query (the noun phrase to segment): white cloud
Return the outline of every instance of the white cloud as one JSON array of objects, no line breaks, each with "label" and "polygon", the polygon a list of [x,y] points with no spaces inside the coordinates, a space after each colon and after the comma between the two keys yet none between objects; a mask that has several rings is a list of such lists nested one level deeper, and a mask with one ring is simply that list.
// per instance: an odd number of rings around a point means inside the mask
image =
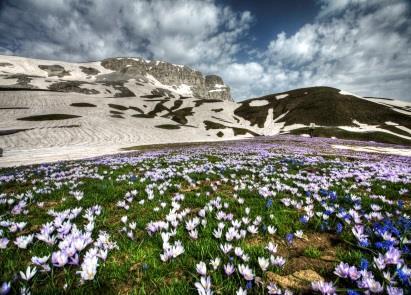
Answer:
[{"label": "white cloud", "polygon": [[410,6],[404,1],[385,1],[381,0],[373,2],[340,0],[342,1],[322,1],[324,5],[320,13],[321,18],[312,24],[306,24],[291,36],[281,33],[275,39],[271,41],[265,53],[265,71],[269,72],[278,71],[284,75],[285,79],[273,81],[273,90],[283,90],[306,86],[325,85],[341,88],[363,95],[392,97],[402,99],[411,100],[411,33]]},{"label": "white cloud", "polygon": [[235,54],[240,48],[236,42],[239,36],[247,30],[252,19],[250,12],[233,12],[230,8],[217,5],[214,1],[187,0],[163,1],[104,0],[94,1],[74,0],[58,1],[32,0],[10,1],[4,3],[0,12],[1,25],[0,30],[0,47],[19,55],[43,58],[54,58],[75,61],[93,60],[116,56],[144,56],[148,58],[164,59],[176,63],[192,64],[205,63]]},{"label": "white cloud", "polygon": [[378,0],[374,1],[352,0],[321,0],[321,9],[315,22],[303,26],[294,34],[288,36],[284,33],[280,33],[255,60],[243,63],[229,61],[203,65],[200,69],[221,74],[230,86],[234,97],[238,99],[243,99],[277,92],[281,92],[296,88],[325,85],[343,89],[366,96],[377,96],[411,100],[411,13],[409,4],[401,0]]},{"label": "white cloud", "polygon": [[[106,0],[93,1],[87,0],[4,0],[0,7],[0,53],[51,59],[59,59],[75,61],[96,60],[117,56],[140,56],[189,65],[206,73],[218,73],[231,87],[234,98],[241,99],[308,86],[325,85],[332,86],[363,95],[392,97],[411,100],[411,8],[407,0],[318,0],[320,11],[313,23],[304,25],[292,35],[281,33],[263,49],[249,48],[244,39],[254,18],[248,11],[236,12],[232,8],[217,4],[214,0],[166,0],[162,1]],[[252,52],[253,58],[240,62],[236,57],[242,51]]]}]

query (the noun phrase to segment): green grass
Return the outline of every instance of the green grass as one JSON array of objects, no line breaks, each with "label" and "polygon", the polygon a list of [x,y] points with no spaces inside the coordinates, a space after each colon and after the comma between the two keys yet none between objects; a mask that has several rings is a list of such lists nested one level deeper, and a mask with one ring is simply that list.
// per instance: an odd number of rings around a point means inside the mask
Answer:
[{"label": "green grass", "polygon": [[304,256],[311,258],[320,258],[322,254],[321,250],[316,247],[308,246],[304,251]]},{"label": "green grass", "polygon": [[[175,238],[183,242],[186,253],[165,264],[159,258],[162,248],[162,241],[158,234],[149,237],[145,229],[147,222],[163,219],[170,208],[170,199],[177,193],[184,193],[185,199],[181,203],[182,208],[191,208],[190,217],[194,217],[196,212],[211,200],[218,198],[236,218],[245,217],[245,208],[250,208],[250,219],[261,217],[263,225],[274,225],[278,232],[273,236],[261,233],[234,244],[243,248],[250,257],[249,264],[259,277],[265,278],[256,261],[259,256],[267,256],[266,244],[274,239],[282,241],[285,235],[300,229],[309,237],[318,231],[318,217],[305,226],[298,222],[301,212],[283,205],[280,199],[290,197],[299,199],[304,192],[291,178],[285,178],[281,168],[287,166],[289,175],[294,175],[315,169],[326,174],[333,168],[339,169],[339,164],[321,163],[307,164],[290,161],[284,164],[279,156],[261,160],[252,169],[245,164],[241,169],[235,166],[220,170],[216,168],[227,162],[224,154],[204,153],[199,157],[170,164],[164,156],[147,159],[134,166],[130,165],[96,166],[89,164],[89,169],[104,175],[104,179],[81,177],[62,182],[61,187],[49,193],[34,193],[36,202],[44,202],[46,209],[37,207],[34,201],[29,204],[28,216],[13,216],[9,214],[10,207],[6,204],[0,204],[0,215],[18,221],[29,220],[27,232],[36,232],[40,225],[54,219],[46,213],[49,208],[59,211],[80,206],[86,209],[99,203],[103,208],[102,214],[96,218],[94,233],[103,230],[111,234],[111,239],[117,242],[119,249],[110,252],[107,260],[99,265],[95,281],[80,285],[76,265],[63,269],[54,268],[52,273],[36,275],[31,284],[32,294],[53,294],[66,292],[77,294],[195,294],[194,284],[199,278],[195,270],[195,264],[201,260],[208,262],[211,258],[220,257],[223,264],[229,262],[219,248],[220,241],[213,238],[212,233],[219,223],[214,217],[216,212],[207,213],[207,227],[199,227],[199,239],[192,242],[183,228],[178,228]],[[11,281],[16,272],[26,268],[32,256],[43,256],[57,250],[57,246],[49,247],[37,240],[25,252],[12,246],[0,251],[0,281]],[[142,206],[137,201],[147,198],[146,188],[155,181],[141,180],[147,172],[155,168],[173,169],[181,173],[169,179],[156,181],[157,185],[169,183],[163,193],[154,188],[154,200],[145,202]],[[221,269],[211,274],[215,294],[234,294],[240,285],[245,286],[244,280],[235,275],[228,280]],[[293,195],[287,190],[277,193],[268,207],[266,199],[262,198],[255,184],[267,184],[278,182],[297,189],[298,193]],[[337,260],[357,265],[363,257],[369,258],[367,253],[341,241],[343,247],[339,247],[336,253]],[[34,186],[31,181],[45,178],[45,172],[38,174],[31,174],[25,183],[14,182],[1,184],[0,191],[15,195],[29,191]],[[388,195],[395,199],[399,198],[398,191],[405,184],[376,181],[371,186],[372,193]],[[122,225],[120,219],[125,215],[137,224],[134,241],[130,239],[120,229]],[[137,195],[127,211],[115,205],[130,190],[138,190]],[[318,248],[308,244],[301,256],[317,259],[324,253]],[[348,180],[343,184],[337,184],[329,188],[344,196],[345,189],[353,184],[355,180]],[[79,185],[74,189],[84,191],[84,198],[79,202],[69,194],[74,182]],[[351,191],[362,197],[362,205],[367,209],[372,200],[359,188]],[[260,176],[261,168],[271,164],[275,169],[268,180]],[[137,181],[115,181],[123,175],[137,175]],[[195,168],[205,164],[213,168],[206,172],[196,172]],[[256,286],[248,294],[265,294],[266,290]],[[84,218],[76,218],[75,223],[80,229],[85,223]],[[67,171],[72,168],[63,164],[55,171]],[[199,146],[196,144],[177,144],[175,148]],[[167,208],[153,211],[162,202],[167,202]],[[240,178],[246,186],[240,189],[235,184]],[[185,177],[190,177],[197,185],[192,187]],[[350,240],[349,232],[337,238]],[[216,186],[216,180],[231,179]],[[294,255],[291,249],[284,247],[288,255]],[[15,283],[12,288],[15,293],[19,285]],[[1,173],[17,172],[13,170],[2,170]],[[36,182],[36,188],[47,186]],[[243,204],[239,204],[236,197],[244,200]],[[332,272],[325,272],[325,276],[332,276]],[[282,274],[281,269],[271,270]],[[176,151],[168,156],[180,154]],[[239,155],[239,161],[246,158]],[[238,258],[234,258],[235,263],[239,263]],[[340,204],[345,204],[342,198]],[[246,156],[251,158],[253,153]]]}]

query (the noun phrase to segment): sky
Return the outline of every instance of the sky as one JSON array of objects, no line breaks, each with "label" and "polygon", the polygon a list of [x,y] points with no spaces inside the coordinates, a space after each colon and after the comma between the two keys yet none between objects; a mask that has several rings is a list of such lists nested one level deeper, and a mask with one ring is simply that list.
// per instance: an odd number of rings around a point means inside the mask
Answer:
[{"label": "sky", "polygon": [[331,86],[364,96],[386,97],[411,101],[411,0],[272,0],[268,1],[242,0],[115,0],[0,0],[0,54],[69,61],[92,61],[122,56],[164,60],[173,63],[184,64],[208,74],[219,74],[231,88],[233,97],[238,100],[310,86]]}]

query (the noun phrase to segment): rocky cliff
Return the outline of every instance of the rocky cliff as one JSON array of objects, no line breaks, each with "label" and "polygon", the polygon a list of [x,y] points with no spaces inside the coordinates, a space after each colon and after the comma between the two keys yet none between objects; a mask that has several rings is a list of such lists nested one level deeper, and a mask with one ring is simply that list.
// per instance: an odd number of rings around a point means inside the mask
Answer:
[{"label": "rocky cliff", "polygon": [[161,61],[152,61],[139,58],[111,58],[100,61],[84,63],[72,63],[23,58],[14,56],[0,56],[0,89],[14,89],[49,90],[57,92],[72,92],[105,97],[120,97],[159,96],[158,89],[165,89],[177,96],[229,101],[233,101],[230,94],[230,89],[219,76],[213,75],[205,76],[200,72],[183,65],[177,65]]},{"label": "rocky cliff", "polygon": [[124,80],[138,76],[144,76],[147,74],[151,75],[163,84],[177,86],[186,85],[190,86],[194,96],[199,98],[218,99],[232,101],[229,87],[225,85],[221,77],[214,75],[205,76],[200,72],[192,69],[186,66],[172,64],[167,62],[159,61],[151,61],[138,58],[110,58],[102,61],[101,64],[104,68],[114,71],[119,74],[124,76]]}]

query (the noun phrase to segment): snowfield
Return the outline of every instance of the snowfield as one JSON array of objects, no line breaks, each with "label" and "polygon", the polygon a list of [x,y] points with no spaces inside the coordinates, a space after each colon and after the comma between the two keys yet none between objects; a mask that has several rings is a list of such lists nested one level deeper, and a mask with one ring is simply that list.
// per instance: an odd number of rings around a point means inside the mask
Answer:
[{"label": "snowfield", "polygon": [[[3,155],[0,159],[0,167],[86,158],[124,152],[123,148],[142,145],[191,142],[209,142],[249,138],[256,136],[272,136],[285,133],[308,134],[308,128],[315,118],[305,120],[304,115],[311,115],[304,104],[315,89],[296,90],[252,100],[245,103],[219,99],[205,98],[194,95],[197,86],[178,82],[163,83],[154,77],[155,72],[142,74],[139,68],[128,64],[117,70],[115,62],[140,61],[153,67],[167,63],[136,59],[116,58],[111,66],[103,66],[104,62],[74,63],[30,59],[12,56],[0,56],[0,146],[3,150]],[[397,140],[411,140],[411,120],[395,112],[411,113],[409,103],[383,99],[362,98],[345,91],[328,88],[329,92],[342,98],[349,96],[375,102],[377,107],[395,111],[378,125],[364,123],[352,118],[352,122],[345,120],[343,126],[329,126],[326,119],[324,124],[315,124],[316,128],[330,130],[334,128],[352,134],[383,133]],[[216,95],[229,89],[217,79],[209,93]],[[176,65],[179,78],[185,67]],[[196,74],[191,69],[186,75]],[[321,111],[318,116],[324,115],[327,111]],[[294,105],[300,97],[304,98]],[[335,137],[334,133],[326,137]]]},{"label": "snowfield", "polygon": [[383,147],[363,146],[342,145],[332,145],[333,148],[340,149],[344,149],[363,152],[379,153],[384,154],[389,154],[403,156],[411,157],[411,149],[405,149],[389,147]]}]

